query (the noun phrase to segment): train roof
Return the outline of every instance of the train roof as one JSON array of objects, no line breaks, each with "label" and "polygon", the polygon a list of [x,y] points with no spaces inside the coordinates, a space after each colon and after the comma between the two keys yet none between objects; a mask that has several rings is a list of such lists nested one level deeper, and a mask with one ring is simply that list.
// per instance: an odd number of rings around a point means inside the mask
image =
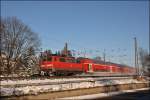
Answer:
[{"label": "train roof", "polygon": [[96,63],[100,64],[113,65],[120,67],[132,67],[124,64],[120,64],[111,62],[105,62],[101,60],[97,60],[93,59],[93,62]]}]

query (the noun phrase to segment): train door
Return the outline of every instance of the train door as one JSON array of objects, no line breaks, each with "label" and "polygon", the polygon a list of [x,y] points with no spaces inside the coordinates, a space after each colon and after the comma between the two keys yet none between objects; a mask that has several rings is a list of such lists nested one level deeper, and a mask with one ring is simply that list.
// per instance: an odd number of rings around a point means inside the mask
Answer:
[{"label": "train door", "polygon": [[88,64],[88,72],[93,72],[92,64]]}]

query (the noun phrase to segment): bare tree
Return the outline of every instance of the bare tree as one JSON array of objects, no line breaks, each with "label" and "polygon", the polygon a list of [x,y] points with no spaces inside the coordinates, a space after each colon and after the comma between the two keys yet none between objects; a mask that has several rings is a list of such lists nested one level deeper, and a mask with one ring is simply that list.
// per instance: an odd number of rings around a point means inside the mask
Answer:
[{"label": "bare tree", "polygon": [[34,32],[26,25],[20,20],[15,17],[10,17],[6,18],[2,18],[0,19],[1,25],[0,24],[1,28],[0,34],[1,40],[1,51],[0,49],[1,53],[0,58],[1,58],[0,62],[1,66],[1,69],[6,71],[8,75],[9,74],[13,73],[18,69],[26,69],[31,68],[36,65],[37,61],[35,60],[36,58],[35,56],[37,51],[39,50],[39,46],[40,44],[39,39],[37,33]]},{"label": "bare tree", "polygon": [[141,65],[141,69],[142,73],[146,75],[147,74],[149,73],[149,65],[150,59],[149,61],[148,57],[149,59],[148,52],[145,52],[147,51],[142,48],[139,48],[139,58]]},{"label": "bare tree", "polygon": [[150,78],[150,54],[145,57],[146,59],[147,72],[147,74]]}]

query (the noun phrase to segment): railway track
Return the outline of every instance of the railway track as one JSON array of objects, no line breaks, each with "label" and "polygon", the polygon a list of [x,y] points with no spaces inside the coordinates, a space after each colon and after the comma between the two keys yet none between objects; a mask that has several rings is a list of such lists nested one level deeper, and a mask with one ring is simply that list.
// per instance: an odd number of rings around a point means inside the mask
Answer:
[{"label": "railway track", "polygon": [[[37,82],[36,80],[38,79],[34,79],[35,80],[31,79],[31,80],[29,79],[24,81],[25,82],[27,83],[20,82],[22,83],[17,82],[19,83],[16,82],[16,83],[0,84],[0,87],[8,87],[6,88],[11,87],[18,87],[33,86],[37,86],[52,85],[57,85],[61,84],[76,83],[87,82],[91,82],[93,83],[97,81],[103,81],[118,80],[129,79],[133,79],[133,77],[97,77],[93,76],[95,77],[81,77],[83,78],[79,77],[73,77],[75,78],[71,77],[63,77],[62,81],[60,78],[57,78],[57,79],[53,77],[53,79],[51,79],[53,80],[47,79],[51,81],[43,81],[40,79],[37,80],[41,80],[41,82]],[[23,81],[24,80],[17,80],[19,81]],[[15,82],[15,81],[14,79],[13,81],[11,80],[13,82]],[[29,81],[31,82],[26,82]]]},{"label": "railway track", "polygon": [[105,77],[135,77],[138,75],[116,75],[109,74],[105,75],[84,75],[70,76],[42,76],[38,75],[28,76],[12,77],[0,77],[0,81],[5,80],[25,80],[25,79],[29,80],[32,79],[30,80],[35,79],[42,79],[40,80],[47,79],[55,79],[68,78],[68,79],[71,78],[90,78]]}]

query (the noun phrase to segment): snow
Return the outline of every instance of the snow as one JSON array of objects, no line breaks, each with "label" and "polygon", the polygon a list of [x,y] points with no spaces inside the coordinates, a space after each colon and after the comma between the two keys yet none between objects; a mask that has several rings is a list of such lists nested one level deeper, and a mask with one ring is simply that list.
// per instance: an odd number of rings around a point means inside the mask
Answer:
[{"label": "snow", "polygon": [[[120,84],[135,83],[144,83],[139,81],[138,81],[134,79],[117,79],[119,80],[102,79],[103,80],[92,78],[73,78],[67,79],[63,78],[65,79],[49,79],[39,80],[41,79],[35,80],[16,80],[18,81],[10,80],[5,80],[1,81],[0,92],[2,97],[3,96],[20,95],[32,94],[36,95],[43,92],[48,92],[59,91],[75,89],[86,88],[101,86],[108,85]],[[39,86],[31,85],[30,86],[27,84],[32,84],[34,83],[38,84],[37,83],[41,84],[45,83],[49,83],[50,84],[42,85],[37,85]],[[22,86],[16,86],[19,84],[26,84]],[[11,86],[8,86],[9,85]]]}]

